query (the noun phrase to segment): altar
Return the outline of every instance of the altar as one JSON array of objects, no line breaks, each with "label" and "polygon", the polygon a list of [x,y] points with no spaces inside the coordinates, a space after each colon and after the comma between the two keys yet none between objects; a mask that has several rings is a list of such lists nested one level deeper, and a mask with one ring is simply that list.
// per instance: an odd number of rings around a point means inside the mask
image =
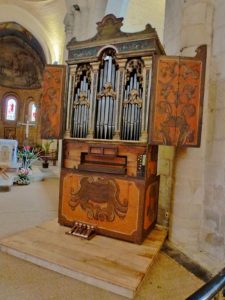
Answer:
[{"label": "altar", "polygon": [[3,166],[11,169],[16,169],[18,168],[17,157],[17,152],[18,144],[17,140],[4,139],[0,139],[0,166],[3,167]]},{"label": "altar", "polygon": [[13,184],[16,173],[19,166],[18,162],[17,161],[17,152],[18,144],[17,140],[1,139],[0,140],[0,190],[5,189],[9,190],[10,188]]}]

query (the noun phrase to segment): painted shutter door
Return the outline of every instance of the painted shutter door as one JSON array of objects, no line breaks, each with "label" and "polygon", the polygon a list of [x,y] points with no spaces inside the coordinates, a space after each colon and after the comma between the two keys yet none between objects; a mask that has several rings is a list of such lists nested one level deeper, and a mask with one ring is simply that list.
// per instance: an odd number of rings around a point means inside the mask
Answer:
[{"label": "painted shutter door", "polygon": [[46,65],[44,72],[43,79],[43,92],[41,104],[41,139],[62,139],[62,125],[63,103],[64,88],[65,78],[65,72],[66,68],[62,65]]},{"label": "painted shutter door", "polygon": [[150,144],[160,144],[177,146],[196,147],[200,147],[202,120],[202,114],[204,90],[206,55],[206,45],[198,47],[196,57],[185,57],[163,56],[157,57],[154,69],[154,76],[152,88],[150,132]]}]

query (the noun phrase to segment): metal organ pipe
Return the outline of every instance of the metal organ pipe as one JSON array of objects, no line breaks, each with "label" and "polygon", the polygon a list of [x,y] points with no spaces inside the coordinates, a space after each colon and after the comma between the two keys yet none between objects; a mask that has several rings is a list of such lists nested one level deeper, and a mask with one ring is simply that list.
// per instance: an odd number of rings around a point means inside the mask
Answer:
[{"label": "metal organ pipe", "polygon": [[[100,134],[100,125],[101,111],[101,107],[100,100],[101,102],[100,98],[97,102],[97,110],[96,127],[96,137],[99,138]],[[100,68],[99,85],[98,91],[101,92],[103,87],[104,75],[104,66],[103,66]]]},{"label": "metal organ pipe", "polygon": [[77,94],[75,95],[74,106],[73,121],[72,134],[73,138],[76,134],[75,129],[76,131],[77,117],[77,106],[76,104],[78,100],[78,98]]},{"label": "metal organ pipe", "polygon": [[[129,127],[128,126],[129,130],[129,135],[128,137],[131,141],[132,139],[133,130],[134,116],[134,110],[133,112],[134,105],[131,103],[129,103],[129,114],[130,118]],[[132,75],[131,80],[131,86],[130,88],[132,92],[133,89],[134,77]]]},{"label": "metal organ pipe", "polygon": [[116,75],[116,66],[111,55],[106,55],[103,59],[103,63],[100,70],[99,75],[100,73],[99,80],[99,86],[97,102],[98,103],[97,107],[96,124],[96,138],[105,139],[112,139],[112,137],[115,125],[114,124],[115,120],[114,111],[114,99],[113,95],[115,87]]},{"label": "metal organ pipe", "polygon": [[[78,117],[77,128],[76,137],[81,137],[79,136],[80,128],[80,106],[78,102]],[[78,100],[80,96],[80,89],[77,90]],[[78,101],[79,103],[79,100]]]},{"label": "metal organ pipe", "polygon": [[101,91],[103,86],[103,68],[101,68],[100,71],[100,80],[99,91]]},{"label": "metal organ pipe", "polygon": [[72,137],[79,138],[84,138],[87,136],[88,130],[89,111],[90,95],[90,87],[88,81],[88,77],[84,73],[80,75],[80,76],[77,83],[77,87],[75,91],[75,96],[74,105],[73,116]]},{"label": "metal organ pipe", "polygon": [[[103,138],[104,124],[105,105],[105,96],[103,96],[103,97],[99,99],[98,104],[99,104],[99,108],[98,112],[100,113],[100,134],[99,138]],[[103,87],[107,81],[107,76],[108,64],[108,60],[105,60],[104,63],[103,81]]]},{"label": "metal organ pipe", "polygon": [[106,83],[107,79],[107,75],[108,61],[106,60],[104,61],[104,65],[103,80],[103,85]]},{"label": "metal organ pipe", "polygon": [[112,64],[112,71],[111,75],[112,81],[112,87],[114,91],[115,89],[115,74],[116,74],[115,70],[116,72],[115,68],[115,64]]},{"label": "metal organ pipe", "polygon": [[112,57],[110,56],[106,59],[108,59],[108,63],[107,78],[107,82],[111,82],[112,73],[111,75],[112,67]]},{"label": "metal organ pipe", "polygon": [[125,112],[124,127],[124,134],[123,139],[126,139],[128,128],[128,98],[130,90],[130,86],[128,84],[127,86],[126,93],[126,97],[125,99],[127,103],[125,105],[124,110],[125,108]]},{"label": "metal organ pipe", "polygon": [[[106,140],[107,136],[108,127],[109,123],[108,125],[109,111],[109,103],[110,105],[109,100],[110,102],[109,97],[110,96],[106,96],[106,99],[104,115],[104,137]],[[107,75],[107,83],[111,82],[111,77],[112,61],[112,57],[108,57],[106,58],[108,62]]]},{"label": "metal organ pipe", "polygon": [[[110,99],[111,104],[111,108],[109,118],[110,122],[109,123],[110,132],[109,136],[112,137],[112,135],[115,129],[115,115],[117,112],[115,111],[116,107],[115,98],[114,100],[112,96]],[[112,65],[112,88],[115,92],[116,84],[116,66],[114,62]]]},{"label": "metal organ pipe", "polygon": [[141,86],[140,79],[137,74],[137,70],[133,69],[129,74],[129,78],[125,87],[124,96],[122,120],[122,139],[127,140],[139,140],[140,135],[141,131],[141,115],[142,103],[141,96],[142,98],[141,92],[142,88]]}]

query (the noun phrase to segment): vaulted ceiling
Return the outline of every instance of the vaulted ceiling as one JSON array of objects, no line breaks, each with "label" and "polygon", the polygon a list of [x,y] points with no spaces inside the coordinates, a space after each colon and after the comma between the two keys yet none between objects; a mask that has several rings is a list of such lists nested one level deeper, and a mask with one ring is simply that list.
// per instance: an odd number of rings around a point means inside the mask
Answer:
[{"label": "vaulted ceiling", "polygon": [[67,11],[66,5],[64,0],[0,0],[0,22],[8,22],[12,21],[16,22],[21,25],[33,34],[37,39],[41,45],[44,51],[46,56],[46,60],[50,63],[62,60],[62,50],[64,46],[65,36],[63,21],[65,15]]},{"label": "vaulted ceiling", "polygon": [[[39,42],[45,54],[47,63],[53,63],[56,61],[60,63],[64,62],[64,49],[66,41],[64,19],[67,13],[73,11],[75,19],[75,29],[73,33],[78,39],[86,38],[94,35],[96,28],[95,23],[100,20],[106,13],[114,13],[117,17],[121,16],[125,17],[123,31],[138,31],[144,29],[146,23],[151,23],[152,26],[156,28],[162,38],[164,16],[165,0],[0,0],[0,23],[9,22],[15,22],[19,24],[29,31]],[[79,6],[80,10],[76,11],[74,8],[75,3]]]}]

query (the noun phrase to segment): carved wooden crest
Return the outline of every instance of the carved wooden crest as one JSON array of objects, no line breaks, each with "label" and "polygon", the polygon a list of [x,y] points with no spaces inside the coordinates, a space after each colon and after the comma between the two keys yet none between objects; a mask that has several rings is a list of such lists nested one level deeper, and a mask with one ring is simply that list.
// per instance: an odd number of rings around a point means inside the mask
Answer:
[{"label": "carved wooden crest", "polygon": [[145,29],[139,32],[125,32],[121,31],[121,27],[123,26],[123,18],[118,18],[112,14],[108,14],[99,22],[97,22],[97,34],[93,37],[87,40],[83,41],[77,41],[75,37],[68,43],[67,48],[69,49],[74,46],[80,45],[91,44],[95,44],[96,46],[96,42],[107,41],[105,40],[110,40],[114,41],[116,39],[120,40],[120,43],[123,39],[125,41],[127,38],[132,39],[136,39],[137,36],[142,37],[150,36],[154,37],[158,39],[156,31],[150,24],[145,25]]}]

